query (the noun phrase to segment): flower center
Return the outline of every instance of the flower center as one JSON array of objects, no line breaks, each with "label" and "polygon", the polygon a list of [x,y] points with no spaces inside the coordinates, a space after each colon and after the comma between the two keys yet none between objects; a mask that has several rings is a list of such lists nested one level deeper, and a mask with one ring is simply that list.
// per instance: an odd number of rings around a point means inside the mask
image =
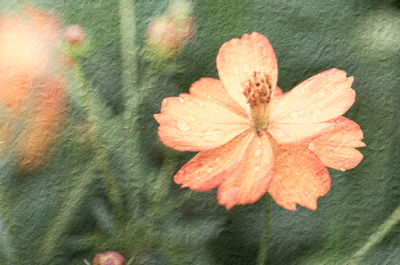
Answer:
[{"label": "flower center", "polygon": [[250,106],[251,116],[255,124],[256,130],[263,130],[267,128],[268,124],[269,117],[269,113],[268,104],[271,98],[272,89],[270,83],[266,74],[260,72],[254,71],[252,76],[247,81],[242,84],[243,89],[243,93],[247,100],[247,102]]}]

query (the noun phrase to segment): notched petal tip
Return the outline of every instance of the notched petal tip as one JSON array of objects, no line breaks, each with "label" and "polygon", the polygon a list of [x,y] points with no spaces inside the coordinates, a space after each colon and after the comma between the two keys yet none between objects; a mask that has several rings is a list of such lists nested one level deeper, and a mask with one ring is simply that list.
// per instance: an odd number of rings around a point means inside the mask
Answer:
[{"label": "notched petal tip", "polygon": [[339,170],[345,170],[354,168],[362,161],[363,155],[356,148],[367,146],[362,141],[363,137],[363,133],[359,125],[350,119],[341,116],[333,121],[332,129],[325,132],[314,139],[309,144],[307,148],[317,155],[322,162],[328,167]]},{"label": "notched petal tip", "polygon": [[268,191],[271,196],[278,205],[288,210],[296,210],[296,204],[314,211],[317,207],[317,201],[319,197],[323,196],[329,191],[331,184],[331,180],[327,168],[318,158],[315,154],[308,150],[305,146],[299,145],[279,145],[274,147],[274,153],[276,160],[276,173],[272,179],[270,187]]},{"label": "notched petal tip", "polygon": [[168,103],[171,98],[174,98],[172,97],[166,97],[168,98],[164,98],[162,101],[161,106],[161,111],[162,113],[162,109],[167,107]]},{"label": "notched petal tip", "polygon": [[160,113],[156,113],[158,114],[153,114],[154,119],[158,122],[157,123],[161,124],[160,123],[162,119],[162,114]]},{"label": "notched petal tip", "polygon": [[296,211],[297,209],[297,205],[306,208],[310,210],[316,210],[317,208],[317,202],[319,198],[320,197],[318,197],[314,199],[310,199],[306,202],[300,203],[301,202],[295,203],[286,203],[282,202],[278,203],[277,204],[283,208],[290,211]]},{"label": "notched petal tip", "polygon": [[238,204],[237,202],[239,199],[239,192],[241,192],[237,189],[232,189],[227,192],[221,192],[221,189],[219,189],[217,193],[217,198],[218,204],[225,206],[226,210],[230,210],[231,209],[236,205]]},{"label": "notched petal tip", "polygon": [[316,210],[317,208],[317,202],[318,198],[316,199],[314,200],[316,201],[311,201],[307,204],[301,205],[302,206],[305,208],[309,209],[310,210]]}]

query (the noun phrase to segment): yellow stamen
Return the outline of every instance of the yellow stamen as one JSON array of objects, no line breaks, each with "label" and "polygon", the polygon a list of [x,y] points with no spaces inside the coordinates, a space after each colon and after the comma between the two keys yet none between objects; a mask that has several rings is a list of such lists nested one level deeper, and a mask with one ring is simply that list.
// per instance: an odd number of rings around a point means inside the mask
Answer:
[{"label": "yellow stamen", "polygon": [[255,124],[256,130],[262,130],[266,129],[268,125],[269,115],[268,103],[269,103],[271,96],[272,89],[267,75],[263,73],[255,71],[249,80],[248,80],[242,84],[243,89],[243,93],[247,99],[247,103],[249,103],[251,112],[251,116]]}]

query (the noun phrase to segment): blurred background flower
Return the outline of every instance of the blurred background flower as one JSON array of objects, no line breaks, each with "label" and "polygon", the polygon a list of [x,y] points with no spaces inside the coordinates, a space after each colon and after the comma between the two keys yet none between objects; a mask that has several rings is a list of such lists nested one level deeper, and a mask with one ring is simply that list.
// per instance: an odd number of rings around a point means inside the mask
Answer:
[{"label": "blurred background flower", "polygon": [[58,50],[59,40],[59,24],[56,18],[32,6],[25,6],[19,13],[8,15],[3,15],[0,19],[0,99],[2,114],[2,136],[3,146],[7,148],[7,152],[14,148],[20,169],[29,171],[35,169],[45,161],[51,144],[54,140],[61,123],[62,115],[65,106],[64,75],[65,68],[63,59]]},{"label": "blurred background flower", "polygon": [[147,42],[153,52],[162,59],[168,59],[174,56],[181,51],[186,44],[190,41],[194,33],[194,19],[192,15],[192,4],[186,0],[174,0],[171,1],[167,11],[163,14],[154,18],[149,25],[147,32]]}]

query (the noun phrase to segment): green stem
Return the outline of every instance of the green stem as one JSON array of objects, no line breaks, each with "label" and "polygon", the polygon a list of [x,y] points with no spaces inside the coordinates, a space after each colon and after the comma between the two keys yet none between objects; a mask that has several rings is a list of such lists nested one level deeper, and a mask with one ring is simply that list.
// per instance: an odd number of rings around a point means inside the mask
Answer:
[{"label": "green stem", "polygon": [[136,46],[135,38],[136,32],[136,23],[134,4],[134,0],[120,0],[120,5],[119,9],[120,17],[121,46],[121,53],[123,68],[122,79],[124,92],[127,99],[126,107],[125,112],[125,116],[128,120],[131,115],[137,104],[138,99],[137,98],[141,93],[137,86],[137,71],[138,65],[137,55],[138,49]]},{"label": "green stem", "polygon": [[270,220],[271,202],[271,198],[268,193],[266,196],[265,212],[264,221],[264,229],[261,240],[257,259],[257,265],[264,265],[267,257],[268,239],[269,224]]},{"label": "green stem", "polygon": [[351,256],[344,264],[358,264],[362,261],[362,257],[374,246],[383,240],[383,239],[400,220],[400,206],[398,206],[394,212],[386,219],[384,223],[380,225],[376,232],[372,234],[362,247]]},{"label": "green stem", "polygon": [[123,204],[122,195],[118,184],[111,171],[108,158],[108,154],[102,134],[100,133],[101,123],[102,122],[97,113],[96,106],[98,105],[88,89],[83,73],[78,64],[74,67],[77,83],[77,91],[81,102],[84,106],[87,114],[88,121],[91,126],[91,134],[93,141],[92,143],[96,151],[96,155],[95,158],[98,164],[101,165],[102,172],[101,176],[103,181],[103,185],[109,200],[117,217],[120,221],[124,221],[126,218],[123,208]]},{"label": "green stem", "polygon": [[139,209],[137,194],[140,188],[135,185],[140,182],[139,178],[140,172],[140,162],[141,158],[140,149],[140,132],[139,117],[140,115],[139,108],[145,96],[146,92],[149,88],[138,84],[137,76],[138,64],[138,58],[137,54],[139,50],[136,46],[136,28],[134,6],[136,0],[120,0],[119,5],[121,44],[121,55],[123,67],[122,79],[123,83],[123,90],[124,94],[127,99],[123,115],[124,136],[120,143],[127,147],[125,155],[132,162],[127,166],[128,173],[130,177],[129,182],[131,192],[127,193],[128,204],[130,216],[136,216]]},{"label": "green stem", "polygon": [[78,210],[80,205],[90,189],[93,185],[94,180],[93,173],[93,169],[92,165],[89,165],[87,171],[79,176],[79,180],[75,179],[74,180],[77,184],[70,192],[64,201],[63,205],[59,208],[60,210],[57,216],[53,222],[45,238],[41,250],[37,253],[40,253],[37,258],[38,260],[38,264],[49,264],[50,260],[57,255],[57,249],[61,246],[60,243],[65,235],[69,226],[74,218]]},{"label": "green stem", "polygon": [[169,187],[170,187],[171,182],[179,161],[179,155],[172,153],[173,151],[167,149],[164,153],[164,159],[161,166],[160,171],[156,180],[155,181],[154,185],[151,185],[150,190],[146,194],[152,194],[150,200],[158,204],[166,199],[170,191]]}]

